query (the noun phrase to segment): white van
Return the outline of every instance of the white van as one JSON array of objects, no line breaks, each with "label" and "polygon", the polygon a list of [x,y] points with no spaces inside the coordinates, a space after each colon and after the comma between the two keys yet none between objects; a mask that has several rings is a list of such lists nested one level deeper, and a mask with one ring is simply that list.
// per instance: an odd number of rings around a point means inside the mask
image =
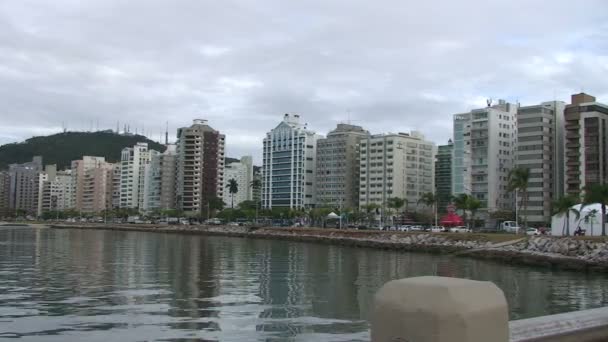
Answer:
[{"label": "white van", "polygon": [[508,233],[513,233],[517,234],[519,232],[520,228],[515,221],[505,221],[500,224],[501,230],[502,230]]}]

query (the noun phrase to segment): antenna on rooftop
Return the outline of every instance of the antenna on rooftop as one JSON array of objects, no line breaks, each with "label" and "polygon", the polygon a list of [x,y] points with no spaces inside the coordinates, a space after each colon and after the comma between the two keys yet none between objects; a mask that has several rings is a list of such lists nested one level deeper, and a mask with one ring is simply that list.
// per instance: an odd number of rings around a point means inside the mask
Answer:
[{"label": "antenna on rooftop", "polygon": [[487,107],[491,107],[492,105],[492,100],[493,99],[489,98],[486,100],[487,106]]},{"label": "antenna on rooftop", "polygon": [[165,145],[168,145],[168,120],[166,123],[165,138]]}]

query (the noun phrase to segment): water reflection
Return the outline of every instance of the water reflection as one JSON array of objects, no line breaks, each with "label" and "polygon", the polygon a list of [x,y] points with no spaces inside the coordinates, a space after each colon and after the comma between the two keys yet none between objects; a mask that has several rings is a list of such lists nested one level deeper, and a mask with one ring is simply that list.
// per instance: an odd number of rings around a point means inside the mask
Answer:
[{"label": "water reflection", "polygon": [[159,340],[176,341],[263,341],[284,340],[307,341],[353,341],[369,339],[367,320],[373,294],[386,281],[415,275],[436,275],[493,281],[506,292],[512,319],[602,306],[608,303],[605,277],[504,265],[486,261],[411,253],[402,253],[280,241],[143,233],[17,228],[0,228],[0,337],[23,337],[35,341]]}]

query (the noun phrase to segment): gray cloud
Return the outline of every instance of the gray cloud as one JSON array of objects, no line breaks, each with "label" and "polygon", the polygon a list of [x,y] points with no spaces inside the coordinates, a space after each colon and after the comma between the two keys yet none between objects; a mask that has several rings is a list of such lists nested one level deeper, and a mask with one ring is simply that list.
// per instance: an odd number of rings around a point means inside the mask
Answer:
[{"label": "gray cloud", "polygon": [[141,0],[52,1],[12,0],[0,2],[0,143],[19,141],[33,135],[57,132],[65,121],[69,129],[88,129],[99,121],[101,128],[114,128],[117,121],[145,130],[155,140],[168,120],[172,129],[189,124],[193,118],[208,118],[212,126],[226,133],[229,156],[252,154],[259,159],[263,135],[277,124],[284,112],[299,112],[312,128],[323,134],[348,118],[374,132],[420,130],[439,144],[451,137],[451,115],[483,104],[486,96],[531,104],[555,98],[566,100],[571,93],[584,90],[608,102],[608,39],[608,3],[602,0],[587,0],[583,6],[572,6],[571,1],[480,1],[373,2],[360,0],[288,2],[276,0],[263,1]]}]

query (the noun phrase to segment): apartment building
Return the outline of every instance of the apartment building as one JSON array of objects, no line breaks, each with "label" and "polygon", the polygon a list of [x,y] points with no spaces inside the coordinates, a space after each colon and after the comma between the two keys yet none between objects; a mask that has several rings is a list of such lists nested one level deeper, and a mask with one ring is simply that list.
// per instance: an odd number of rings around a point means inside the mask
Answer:
[{"label": "apartment building", "polygon": [[359,153],[360,167],[359,171],[360,177],[359,206],[362,210],[369,204],[377,204],[383,212],[387,207],[388,198],[398,197],[406,200],[408,209],[417,209],[421,194],[435,191],[434,178],[434,167],[436,148],[433,142],[427,141],[421,133],[414,131],[410,133],[405,133],[373,135],[360,141]]},{"label": "apartment building", "polygon": [[177,156],[177,168],[176,197],[178,205],[184,212],[201,216],[208,211],[208,206],[212,198],[222,198],[224,182],[224,156],[225,136],[208,125],[208,120],[195,119],[192,126],[178,129]]},{"label": "apartment building", "polygon": [[112,203],[111,208],[116,209],[120,208],[121,198],[121,176],[122,172],[121,165],[121,161],[113,164],[112,187]]},{"label": "apartment building", "polygon": [[9,176],[10,180],[9,197],[9,209],[14,212],[22,211],[29,215],[36,215],[38,211],[39,196],[41,181],[41,174],[43,177],[43,170],[42,157],[36,155],[31,162],[20,164],[13,164],[9,165]]},{"label": "apartment building", "polygon": [[[551,101],[535,105],[518,107],[517,116],[517,132],[518,140],[517,144],[516,161],[517,166],[529,169],[530,174],[527,192],[527,207],[519,216],[525,216],[529,225],[543,225],[551,222],[552,210],[551,204],[553,200],[559,198],[564,193],[564,146],[563,135],[565,103],[560,101]],[[521,194],[517,195],[517,205],[522,201]]]},{"label": "apartment building", "polygon": [[[146,165],[150,163],[152,156],[158,156],[160,152],[149,149],[147,143],[140,143],[132,147],[124,148],[121,153],[121,167],[120,190],[120,208],[126,208],[143,209],[146,195],[144,189]],[[161,170],[157,169],[158,173]]]},{"label": "apartment building", "polygon": [[104,210],[112,208],[112,199],[113,195],[112,186],[114,179],[114,164],[106,162],[104,157],[83,156],[84,159],[72,161],[72,171],[73,183],[75,187],[75,209],[83,213],[98,213]]},{"label": "apartment building", "polygon": [[454,145],[451,139],[450,139],[447,144],[438,146],[435,162],[435,193],[437,201],[437,210],[439,213],[443,213],[447,212],[447,206],[452,202],[452,158]]},{"label": "apartment building", "polygon": [[300,116],[296,114],[285,114],[281,123],[265,135],[263,143],[262,190],[262,207],[269,209],[277,207],[282,208],[299,209],[315,207],[315,194],[316,147],[319,136],[313,131],[308,129],[306,124],[300,123]]},{"label": "apartment building", "polygon": [[513,210],[514,198],[511,192],[507,190],[509,172],[515,165],[517,134],[517,106],[500,99],[497,105],[492,105],[489,100],[488,107],[473,110],[467,113],[454,114],[454,147],[452,175],[454,195],[465,193],[472,195],[482,202],[481,218],[487,218],[487,213],[499,210]]},{"label": "apartment building", "polygon": [[566,193],[577,196],[588,184],[606,184],[608,180],[608,105],[597,102],[595,97],[584,93],[571,95],[571,103],[565,107],[565,163]]},{"label": "apartment building", "polygon": [[347,124],[338,124],[336,128],[328,133],[327,137],[317,140],[317,145],[316,158],[317,162],[316,173],[316,200],[318,205],[337,208],[341,207],[346,208],[357,208],[359,199],[359,176],[358,145],[361,140],[369,137],[370,133],[359,126]]},{"label": "apartment building", "polygon": [[176,208],[176,169],[177,163],[176,144],[167,144],[166,149],[160,157],[161,179],[160,202],[160,207],[163,209],[172,209]]},{"label": "apartment building", "polygon": [[[73,179],[71,170],[56,171],[55,165],[49,166],[48,164],[45,170],[47,180],[43,182],[39,206],[39,214],[48,211],[63,211],[68,209],[72,209],[74,193]],[[50,166],[53,170],[51,172]]]},{"label": "apartment building", "polygon": [[10,212],[9,197],[10,199],[10,177],[8,171],[0,171],[0,218],[8,216]]},{"label": "apartment building", "polygon": [[[228,205],[234,204],[235,208],[239,204],[245,201],[252,200],[253,198],[252,190],[250,185],[253,179],[253,161],[251,156],[243,156],[239,162],[234,162],[226,165],[225,172],[225,184],[223,188],[223,201]],[[228,185],[231,179],[233,179],[237,182],[238,188],[238,192],[233,196],[229,191]]]}]

